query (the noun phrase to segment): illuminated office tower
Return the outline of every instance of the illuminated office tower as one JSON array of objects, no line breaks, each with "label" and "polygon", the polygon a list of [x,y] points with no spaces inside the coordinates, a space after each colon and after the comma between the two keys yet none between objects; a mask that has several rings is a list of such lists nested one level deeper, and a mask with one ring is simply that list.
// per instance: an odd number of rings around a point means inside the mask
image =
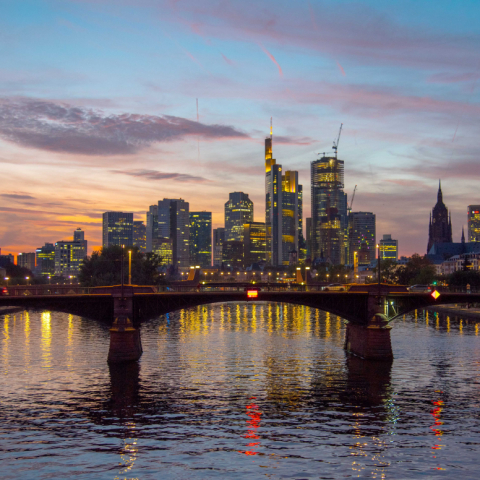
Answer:
[{"label": "illuminated office tower", "polygon": [[253,202],[249,199],[248,194],[241,192],[234,192],[229,194],[229,199],[225,204],[225,241],[243,241],[243,226],[244,224],[253,222]]},{"label": "illuminated office tower", "polygon": [[379,246],[381,259],[386,260],[392,260],[396,262],[398,259],[398,240],[392,239],[390,234],[385,234],[381,240],[380,239]]},{"label": "illuminated office tower", "polygon": [[55,275],[62,276],[60,275],[69,276],[77,276],[80,270],[80,266],[87,255],[87,240],[84,239],[84,232],[79,229],[74,232],[74,237],[73,241],[60,241],[55,243]]},{"label": "illuminated office tower", "polygon": [[55,271],[55,248],[54,244],[50,243],[45,243],[45,245],[36,249],[36,258],[37,270],[40,275],[45,276],[53,276]]},{"label": "illuminated office tower", "polygon": [[223,245],[225,241],[225,228],[218,228],[213,230],[213,266],[221,266],[223,259]]},{"label": "illuminated office tower", "polygon": [[254,263],[265,262],[266,234],[265,223],[261,222],[252,222],[244,225],[244,264],[246,268]]},{"label": "illuminated office tower", "polygon": [[372,263],[376,257],[376,219],[375,214],[368,212],[350,212],[348,217],[349,239],[349,253],[350,257],[348,263],[350,264],[354,264],[354,257],[356,252],[358,264],[365,265]]},{"label": "illuminated office tower", "polygon": [[480,242],[480,205],[468,205],[468,242]]},{"label": "illuminated office tower", "polygon": [[158,238],[158,205],[151,205],[148,212],[146,212],[146,252],[153,252],[153,240]]},{"label": "illuminated office tower", "polygon": [[300,263],[304,263],[307,257],[307,243],[305,239],[303,232],[303,186],[298,184],[298,259]]},{"label": "illuminated office tower", "polygon": [[266,205],[265,214],[266,236],[266,263],[274,266],[283,265],[282,246],[282,166],[277,164],[273,156],[273,132],[271,123],[270,130],[270,137],[265,138],[265,183]]},{"label": "illuminated office tower", "polygon": [[26,268],[32,271],[35,269],[35,253],[33,252],[31,253],[19,253],[17,257],[17,266],[24,268]]},{"label": "illuminated office tower", "polygon": [[298,243],[299,223],[298,200],[298,172],[294,171],[286,171],[282,178],[282,197],[281,206],[282,222],[281,226],[282,238],[281,253],[283,265],[289,265],[291,258],[294,258],[293,264],[298,262]]},{"label": "illuminated office tower", "polygon": [[190,262],[191,266],[211,267],[212,261],[212,212],[201,211],[203,212],[189,212],[190,226]]},{"label": "illuminated office tower", "polygon": [[143,253],[146,252],[146,224],[142,221],[133,221],[133,246],[138,247],[139,251]]},{"label": "illuminated office tower", "polygon": [[345,236],[347,227],[347,198],[343,190],[344,186],[344,161],[339,160],[335,157],[323,157],[311,163],[311,245],[312,250],[311,254],[312,258],[322,258],[333,264],[344,264],[346,260]]},{"label": "illuminated office tower", "polygon": [[133,213],[119,212],[105,212],[103,215],[103,247],[108,247],[114,245],[133,246]]},{"label": "illuminated office tower", "polygon": [[311,217],[307,217],[306,220],[306,236],[307,254],[307,258],[309,258],[313,259],[312,251],[313,251],[312,245],[311,224]]},{"label": "illuminated office tower", "polygon": [[189,203],[181,199],[164,199],[158,202],[157,218],[158,226],[158,238],[167,238],[172,240],[172,263],[175,268],[182,267],[187,268],[190,262],[189,253],[190,232]]},{"label": "illuminated office tower", "polygon": [[152,240],[152,253],[156,254],[160,259],[160,266],[167,266],[172,265],[173,261],[173,254],[172,243],[173,245],[172,239],[168,238],[161,237],[157,237]]}]

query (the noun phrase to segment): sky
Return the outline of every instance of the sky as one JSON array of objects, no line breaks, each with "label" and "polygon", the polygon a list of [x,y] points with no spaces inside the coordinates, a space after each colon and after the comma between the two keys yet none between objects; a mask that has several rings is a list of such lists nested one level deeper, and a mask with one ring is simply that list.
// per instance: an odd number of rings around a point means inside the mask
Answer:
[{"label": "sky", "polygon": [[284,169],[297,170],[305,192],[304,218],[310,215],[310,162],[330,152],[343,122],[337,157],[345,161],[345,189],[349,200],[357,184],[353,210],[376,213],[377,240],[387,233],[399,241],[400,255],[426,254],[429,214],[435,203],[440,178],[444,200],[452,215],[453,241],[460,241],[462,226],[467,226],[467,205],[480,204],[480,2],[476,0],[323,1],[143,0],[60,0],[56,1],[2,0],[0,4],[0,245],[2,254],[34,251],[45,243],[71,239],[76,228],[84,229],[90,252],[100,247],[103,211],[132,211],[136,220],[144,220],[147,208],[164,198],[183,198],[190,203],[190,211],[212,211],[214,228],[224,225],[224,206],[230,192],[243,191],[253,200],[255,221],[264,221],[264,142],[273,116],[273,156]]}]

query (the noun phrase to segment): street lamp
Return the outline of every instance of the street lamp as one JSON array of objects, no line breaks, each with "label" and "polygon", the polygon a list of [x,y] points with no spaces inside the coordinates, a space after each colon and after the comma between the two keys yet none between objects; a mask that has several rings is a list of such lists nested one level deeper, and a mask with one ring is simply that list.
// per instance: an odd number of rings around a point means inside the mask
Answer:
[{"label": "street lamp", "polygon": [[130,286],[132,282],[131,281],[131,257],[132,251],[130,250],[128,251],[129,255],[129,272],[128,283]]},{"label": "street lamp", "polygon": [[48,276],[49,284],[51,283],[51,278],[52,277]]},{"label": "street lamp", "polygon": [[70,286],[72,283],[72,277],[70,274],[69,279]]},{"label": "street lamp", "polygon": [[6,283],[7,281],[7,285],[8,287],[8,283],[10,278],[9,277],[5,277]]},{"label": "street lamp", "polygon": [[28,276],[25,277],[27,281],[27,287],[29,285],[29,281],[30,277]]}]

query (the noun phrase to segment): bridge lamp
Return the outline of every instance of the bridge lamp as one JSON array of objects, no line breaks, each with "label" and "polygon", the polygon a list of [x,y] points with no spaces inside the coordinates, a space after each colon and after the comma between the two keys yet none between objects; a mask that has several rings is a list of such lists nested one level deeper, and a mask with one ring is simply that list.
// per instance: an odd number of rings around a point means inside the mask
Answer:
[{"label": "bridge lamp", "polygon": [[29,281],[30,277],[28,276],[26,277],[25,277],[27,281],[27,285],[29,285]]},{"label": "bridge lamp", "polygon": [[8,287],[8,283],[10,278],[9,277],[5,277],[6,283],[7,281],[7,285]]},{"label": "bridge lamp", "polygon": [[128,283],[130,286],[132,282],[131,281],[131,257],[132,251],[130,250],[128,251],[129,257],[129,270]]}]

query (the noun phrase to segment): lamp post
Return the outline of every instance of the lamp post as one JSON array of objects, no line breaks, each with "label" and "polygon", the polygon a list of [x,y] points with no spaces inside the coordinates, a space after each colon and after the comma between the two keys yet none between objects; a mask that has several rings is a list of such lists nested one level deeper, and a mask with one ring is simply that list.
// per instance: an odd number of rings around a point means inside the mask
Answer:
[{"label": "lamp post", "polygon": [[9,277],[5,277],[6,283],[7,281],[7,287],[9,283],[9,281],[10,278]]},{"label": "lamp post", "polygon": [[123,299],[124,285],[124,245],[122,245],[121,258],[121,295]]},{"label": "lamp post", "polygon": [[130,285],[132,284],[131,277],[131,257],[132,251],[130,250],[128,251],[129,255],[129,271],[128,284]]},{"label": "lamp post", "polygon": [[30,277],[28,276],[25,277],[27,281],[27,287],[29,285],[29,281]]}]

